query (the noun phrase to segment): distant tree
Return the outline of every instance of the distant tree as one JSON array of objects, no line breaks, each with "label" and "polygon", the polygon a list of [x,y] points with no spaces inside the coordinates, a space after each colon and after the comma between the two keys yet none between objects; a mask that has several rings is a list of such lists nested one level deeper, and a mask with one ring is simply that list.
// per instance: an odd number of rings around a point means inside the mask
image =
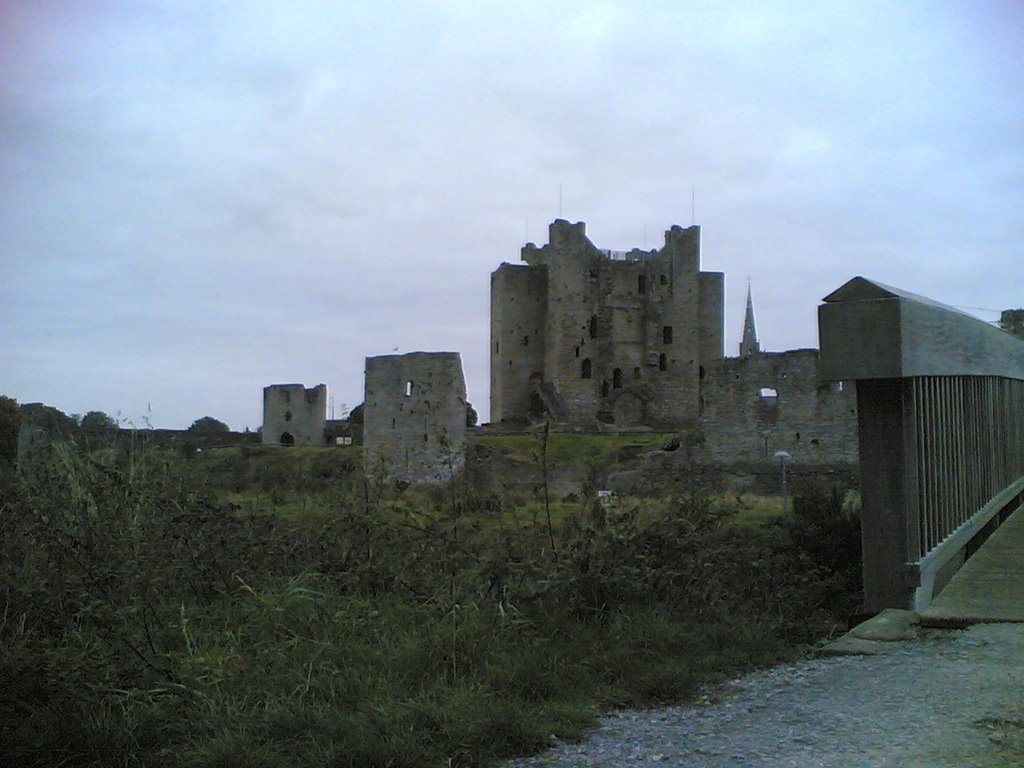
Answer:
[{"label": "distant tree", "polygon": [[217,434],[230,432],[228,425],[210,416],[205,416],[195,421],[186,431],[200,434]]},{"label": "distant tree", "polygon": [[9,397],[0,395],[0,464],[6,463],[13,465],[16,459],[17,451],[18,434],[20,425],[20,409],[16,400]]},{"label": "distant tree", "polygon": [[352,408],[348,415],[348,419],[351,424],[357,424],[362,425],[364,421],[364,405],[361,403]]},{"label": "distant tree", "polygon": [[59,444],[70,443],[76,434],[78,425],[72,418],[58,409],[41,403],[30,403],[19,406],[19,428],[16,434],[16,462],[21,470],[25,471],[39,460],[48,455],[53,447]]},{"label": "distant tree", "polygon": [[109,415],[101,411],[90,411],[81,418],[79,425],[81,431],[89,433],[106,433],[115,431],[119,428],[117,422]]},{"label": "distant tree", "polygon": [[364,405],[361,403],[351,409],[348,415],[348,421],[350,429],[350,434],[355,444],[360,445],[363,443],[364,411]]},{"label": "distant tree", "polygon": [[478,422],[478,415],[472,404],[467,402],[466,407],[466,427],[475,427]]}]

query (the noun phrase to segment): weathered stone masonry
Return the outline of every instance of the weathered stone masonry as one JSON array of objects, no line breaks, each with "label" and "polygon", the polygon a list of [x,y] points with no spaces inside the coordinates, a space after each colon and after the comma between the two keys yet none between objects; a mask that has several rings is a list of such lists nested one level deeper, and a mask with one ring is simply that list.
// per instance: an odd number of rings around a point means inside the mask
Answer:
[{"label": "weathered stone masonry", "polygon": [[698,385],[700,368],[723,358],[724,274],[700,271],[699,227],[668,229],[663,249],[617,253],[597,249],[585,234],[585,224],[556,220],[549,227],[549,244],[539,247],[528,243],[520,254],[526,266],[503,264],[492,274],[491,307],[491,421],[525,419],[546,410],[562,421],[582,423],[600,421],[621,425],[674,424],[698,417]]},{"label": "weathered stone masonry", "polygon": [[700,459],[722,464],[770,460],[776,451],[786,450],[803,464],[821,465],[854,462],[857,456],[856,394],[853,387],[838,383],[819,384],[818,367],[819,352],[815,349],[801,349],[777,353],[756,352],[742,358],[728,358],[708,368],[701,383],[701,428],[705,441],[701,448]]},{"label": "weathered stone masonry", "polygon": [[267,445],[323,445],[327,411],[327,387],[323,384],[307,389],[301,384],[280,384],[265,387],[263,391],[263,415],[262,444]]},{"label": "weathered stone masonry", "polygon": [[459,353],[451,352],[416,352],[408,354],[366,358],[364,411],[364,460],[367,472],[409,482],[440,481],[448,479],[463,468],[467,410],[465,381]]}]

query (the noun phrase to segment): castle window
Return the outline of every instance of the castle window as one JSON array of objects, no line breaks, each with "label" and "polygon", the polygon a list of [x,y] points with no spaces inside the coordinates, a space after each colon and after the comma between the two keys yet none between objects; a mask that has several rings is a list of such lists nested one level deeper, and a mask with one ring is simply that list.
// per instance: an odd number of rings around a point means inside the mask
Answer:
[{"label": "castle window", "polygon": [[641,377],[641,371],[640,367],[634,367],[633,370],[633,375],[634,379],[640,379]]},{"label": "castle window", "polygon": [[662,285],[666,285],[668,281],[666,275],[662,274],[660,276],[660,284]]},{"label": "castle window", "polygon": [[498,354],[500,351],[500,342],[496,340],[495,345],[495,354]]},{"label": "castle window", "polygon": [[396,427],[396,420],[394,416],[392,419],[392,423],[391,428],[394,430]]},{"label": "castle window", "polygon": [[523,346],[529,346],[529,336],[524,336],[523,339]]},{"label": "castle window", "polygon": [[592,376],[592,362],[590,358],[586,358],[582,360],[581,367],[581,379],[590,379]]},{"label": "castle window", "polygon": [[405,396],[407,397],[411,396],[412,392],[413,382],[410,380],[406,382],[405,389]]},{"label": "castle window", "polygon": [[664,371],[667,370],[667,357],[665,353],[661,353],[658,358],[658,366],[660,371]]},{"label": "castle window", "polygon": [[704,367],[703,366],[699,366],[699,379],[704,379],[706,375],[706,371]]},{"label": "castle window", "polygon": [[673,342],[673,326],[663,326],[663,343],[667,345]]},{"label": "castle window", "polygon": [[637,290],[638,294],[645,294],[647,286],[646,285],[646,275],[638,275],[637,284]]},{"label": "castle window", "polygon": [[281,390],[281,394],[285,402],[290,402],[290,392],[287,390]]},{"label": "castle window", "polygon": [[589,336],[592,338],[596,338],[598,329],[597,317],[596,315],[592,315],[589,321]]},{"label": "castle window", "polygon": [[618,389],[622,388],[623,384],[623,380],[622,371],[620,368],[615,368],[613,371],[613,388]]},{"label": "castle window", "polygon": [[286,411],[285,416],[285,421],[291,421],[292,419],[292,414],[290,411]]},{"label": "castle window", "polygon": [[575,357],[578,358],[580,357],[580,348],[581,347],[577,346],[575,348]]}]

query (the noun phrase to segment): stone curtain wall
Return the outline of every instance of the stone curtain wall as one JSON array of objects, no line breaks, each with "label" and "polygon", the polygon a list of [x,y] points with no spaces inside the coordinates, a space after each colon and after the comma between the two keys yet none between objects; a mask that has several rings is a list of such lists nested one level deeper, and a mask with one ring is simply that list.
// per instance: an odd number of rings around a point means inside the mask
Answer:
[{"label": "stone curtain wall", "polygon": [[262,443],[266,445],[324,445],[328,398],[326,385],[322,384],[308,389],[301,384],[282,384],[265,387],[263,393],[263,416]]},{"label": "stone curtain wall", "polygon": [[463,468],[467,410],[465,381],[459,353],[451,352],[415,352],[366,358],[364,412],[364,461],[368,474],[411,483],[445,481]]},{"label": "stone curtain wall", "polygon": [[818,350],[804,349],[778,353],[758,353],[750,357],[725,359],[705,368],[701,391],[702,411],[700,421],[705,440],[701,453],[704,459],[717,463],[770,461],[776,451],[784,450],[791,454],[795,463],[811,465],[857,463],[856,391],[852,384],[835,383],[818,385]]}]

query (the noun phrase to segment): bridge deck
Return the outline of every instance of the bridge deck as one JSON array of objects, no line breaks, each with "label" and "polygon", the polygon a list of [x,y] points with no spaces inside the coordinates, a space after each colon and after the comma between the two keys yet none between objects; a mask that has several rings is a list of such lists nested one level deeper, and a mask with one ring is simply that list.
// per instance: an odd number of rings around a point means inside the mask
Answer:
[{"label": "bridge deck", "polygon": [[1007,519],[953,577],[945,588],[921,614],[922,624],[933,626],[964,626],[977,623],[998,622],[1024,622],[1024,506]]}]

